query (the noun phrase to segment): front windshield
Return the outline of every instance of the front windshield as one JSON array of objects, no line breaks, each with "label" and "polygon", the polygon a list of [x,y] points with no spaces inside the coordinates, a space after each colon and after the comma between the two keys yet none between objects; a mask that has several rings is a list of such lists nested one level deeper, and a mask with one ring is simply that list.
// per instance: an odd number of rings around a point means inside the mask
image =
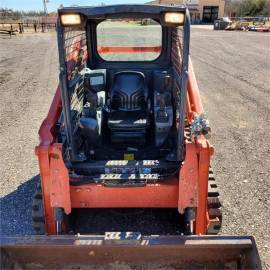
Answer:
[{"label": "front windshield", "polygon": [[98,52],[101,57],[102,58],[107,61],[152,61],[158,58],[161,52],[162,40],[162,26],[152,19],[122,19],[120,20],[105,20],[98,24],[97,29],[97,40]]}]

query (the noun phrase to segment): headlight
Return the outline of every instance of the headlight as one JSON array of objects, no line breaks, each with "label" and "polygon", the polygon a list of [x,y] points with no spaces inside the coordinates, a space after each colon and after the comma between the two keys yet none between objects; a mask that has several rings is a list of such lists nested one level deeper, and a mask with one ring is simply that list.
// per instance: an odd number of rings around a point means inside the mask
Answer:
[{"label": "headlight", "polygon": [[184,23],[185,15],[184,13],[176,12],[166,12],[164,16],[164,19],[165,23],[179,25],[183,25]]},{"label": "headlight", "polygon": [[61,23],[63,26],[67,26],[80,25],[81,23],[81,16],[78,14],[62,14],[61,16],[60,14],[60,19]]}]

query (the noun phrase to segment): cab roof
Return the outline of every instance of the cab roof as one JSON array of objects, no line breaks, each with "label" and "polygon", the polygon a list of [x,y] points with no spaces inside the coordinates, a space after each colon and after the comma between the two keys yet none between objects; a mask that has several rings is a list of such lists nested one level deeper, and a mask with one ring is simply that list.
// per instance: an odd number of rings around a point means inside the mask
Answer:
[{"label": "cab roof", "polygon": [[58,10],[59,15],[63,14],[78,13],[90,19],[104,19],[111,16],[111,15],[124,14],[132,15],[132,17],[136,17],[136,15],[143,16],[147,15],[153,17],[160,16],[161,13],[168,12],[181,12],[186,13],[187,8],[183,5],[176,6],[154,5],[135,4],[129,5],[115,5],[101,6],[95,7],[91,6],[65,7]]}]

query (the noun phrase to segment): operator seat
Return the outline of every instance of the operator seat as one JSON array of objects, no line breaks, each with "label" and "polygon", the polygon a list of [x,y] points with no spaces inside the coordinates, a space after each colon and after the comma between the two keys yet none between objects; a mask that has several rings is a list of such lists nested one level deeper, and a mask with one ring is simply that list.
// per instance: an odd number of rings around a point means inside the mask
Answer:
[{"label": "operator seat", "polygon": [[146,131],[150,124],[148,106],[149,101],[148,96],[148,89],[146,83],[145,75],[143,73],[134,71],[121,71],[114,75],[112,87],[110,92],[111,106],[111,111],[108,118],[108,126],[111,131],[111,136],[112,142],[125,142],[144,143],[146,139]]}]

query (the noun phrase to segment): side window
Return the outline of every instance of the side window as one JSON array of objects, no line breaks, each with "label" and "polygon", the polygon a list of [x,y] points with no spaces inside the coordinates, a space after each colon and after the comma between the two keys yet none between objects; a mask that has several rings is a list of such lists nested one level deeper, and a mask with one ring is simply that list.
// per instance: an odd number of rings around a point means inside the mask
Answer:
[{"label": "side window", "polygon": [[105,20],[98,24],[97,29],[97,42],[98,52],[101,58],[107,61],[152,61],[158,58],[161,52],[162,46],[162,28],[160,24],[151,19],[123,19],[121,20]]}]

